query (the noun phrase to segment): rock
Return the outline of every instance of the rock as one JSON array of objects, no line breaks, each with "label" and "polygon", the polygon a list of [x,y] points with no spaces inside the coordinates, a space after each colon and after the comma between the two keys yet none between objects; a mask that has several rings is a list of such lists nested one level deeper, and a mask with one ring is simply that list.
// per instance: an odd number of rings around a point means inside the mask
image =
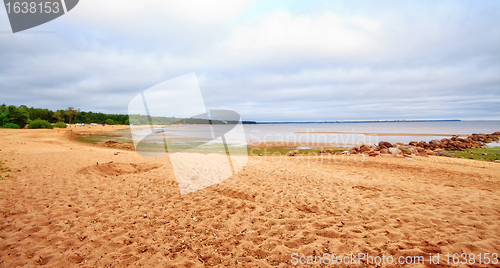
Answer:
[{"label": "rock", "polygon": [[379,145],[379,151],[384,150],[384,149],[386,150],[389,148],[384,145]]},{"label": "rock", "polygon": [[423,148],[421,147],[416,147],[416,149],[419,153],[423,153],[427,151]]},{"label": "rock", "polygon": [[362,144],[360,148],[360,151],[364,153],[365,152],[371,151],[371,149],[368,145]]},{"label": "rock", "polygon": [[324,151],[325,153],[329,154],[333,154],[334,153],[333,150],[329,149],[328,149]]},{"label": "rock", "polygon": [[288,156],[294,156],[298,155],[298,151],[290,151],[289,153],[288,151]]},{"label": "rock", "polygon": [[388,154],[389,152],[390,151],[386,148],[382,149],[380,149],[380,153],[383,154]]},{"label": "rock", "polygon": [[408,146],[399,146],[397,147],[403,154],[410,155],[412,154],[412,152]]},{"label": "rock", "polygon": [[379,141],[379,145],[380,147],[385,146],[386,148],[390,148],[394,146],[389,142],[385,141],[381,141],[380,143]]},{"label": "rock", "polygon": [[416,146],[417,146],[418,143],[415,141],[411,141],[409,144],[409,145]]},{"label": "rock", "polygon": [[441,141],[437,140],[431,140],[429,144],[432,145],[437,146],[439,146],[443,143]]},{"label": "rock", "polygon": [[[451,154],[446,151],[437,151],[438,156],[441,156],[452,157],[452,154]],[[455,156],[456,158],[456,155]]]},{"label": "rock", "polygon": [[397,148],[393,147],[388,149],[390,154],[394,155],[394,156],[398,155],[402,155],[403,154],[402,151]]},{"label": "rock", "polygon": [[375,151],[371,151],[367,154],[371,157],[375,157],[380,155],[380,153]]},{"label": "rock", "polygon": [[437,152],[430,150],[426,150],[426,154],[429,156],[436,156],[439,154]]}]

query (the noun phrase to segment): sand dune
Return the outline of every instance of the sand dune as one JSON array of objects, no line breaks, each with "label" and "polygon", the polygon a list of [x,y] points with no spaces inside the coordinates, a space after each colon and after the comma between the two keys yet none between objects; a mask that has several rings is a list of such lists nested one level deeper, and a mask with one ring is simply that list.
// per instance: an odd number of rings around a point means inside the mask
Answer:
[{"label": "sand dune", "polygon": [[297,157],[265,157],[251,156],[246,167],[234,176],[220,183],[196,192],[181,196],[168,158],[145,158],[132,151],[79,144],[68,139],[68,131],[46,130],[0,130],[0,159],[11,172],[1,172],[0,191],[0,266],[95,267],[114,266],[194,267],[215,266],[246,267],[291,266],[291,254],[308,255],[364,253],[390,256],[425,256],[427,267],[429,255],[440,253],[440,267],[447,267],[445,253],[500,253],[500,164],[462,159],[436,157],[407,159],[388,156],[377,158],[338,158],[323,162]]}]

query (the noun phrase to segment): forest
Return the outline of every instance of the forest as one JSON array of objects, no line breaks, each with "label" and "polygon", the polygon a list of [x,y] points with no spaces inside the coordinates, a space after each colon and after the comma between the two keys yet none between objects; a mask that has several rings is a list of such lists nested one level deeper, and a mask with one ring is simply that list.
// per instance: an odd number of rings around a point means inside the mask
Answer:
[{"label": "forest", "polygon": [[[28,107],[25,105],[16,106],[12,105],[6,105],[5,103],[0,106],[0,127],[7,128],[22,128],[36,120],[39,121],[45,121],[51,124],[60,123],[70,123],[68,124],[81,123],[88,124],[92,123],[114,125],[124,124],[143,125],[151,124],[158,125],[183,124],[237,124],[237,121],[222,121],[193,118],[159,117],[151,117],[143,115],[132,115],[129,122],[129,115],[125,114],[108,114],[97,112],[87,111],[82,111],[78,108],[71,107],[54,111],[44,108],[40,108]],[[243,121],[243,124],[256,124],[252,121]]]}]

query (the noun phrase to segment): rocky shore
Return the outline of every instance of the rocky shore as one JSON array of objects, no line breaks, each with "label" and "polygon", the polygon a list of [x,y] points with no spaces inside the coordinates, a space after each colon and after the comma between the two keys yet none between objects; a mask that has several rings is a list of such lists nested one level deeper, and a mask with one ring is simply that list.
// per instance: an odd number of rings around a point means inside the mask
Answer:
[{"label": "rocky shore", "polygon": [[407,157],[418,156],[428,157],[428,155],[453,157],[455,155],[447,151],[462,151],[469,148],[476,148],[500,139],[500,132],[495,132],[491,134],[473,134],[465,138],[459,138],[458,136],[454,136],[451,138],[445,138],[441,140],[432,140],[429,142],[420,141],[420,142],[413,141],[407,144],[399,143],[392,144],[392,143],[386,141],[382,141],[377,145],[369,145],[363,144],[359,146],[352,148],[347,152],[350,154],[366,154],[372,157],[376,157],[382,154],[402,155]]}]

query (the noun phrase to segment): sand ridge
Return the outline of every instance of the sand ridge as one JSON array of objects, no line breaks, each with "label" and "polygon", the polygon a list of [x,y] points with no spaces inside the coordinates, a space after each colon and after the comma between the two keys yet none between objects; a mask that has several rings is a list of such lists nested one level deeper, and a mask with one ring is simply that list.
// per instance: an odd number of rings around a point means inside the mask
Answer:
[{"label": "sand ridge", "polygon": [[421,255],[455,253],[500,253],[500,164],[472,160],[437,157],[407,159],[389,156],[365,159],[309,162],[297,157],[281,157],[277,158],[250,156],[248,165],[236,175],[220,183],[199,191],[180,196],[172,168],[167,158],[145,158],[131,151],[80,144],[69,140],[66,130],[0,130],[0,158],[11,171],[11,176],[0,181],[0,266],[93,267],[113,266],[184,267],[222,266],[239,267],[290,267],[292,253],[303,255],[321,255],[325,252],[343,254],[363,252],[378,255]]}]

